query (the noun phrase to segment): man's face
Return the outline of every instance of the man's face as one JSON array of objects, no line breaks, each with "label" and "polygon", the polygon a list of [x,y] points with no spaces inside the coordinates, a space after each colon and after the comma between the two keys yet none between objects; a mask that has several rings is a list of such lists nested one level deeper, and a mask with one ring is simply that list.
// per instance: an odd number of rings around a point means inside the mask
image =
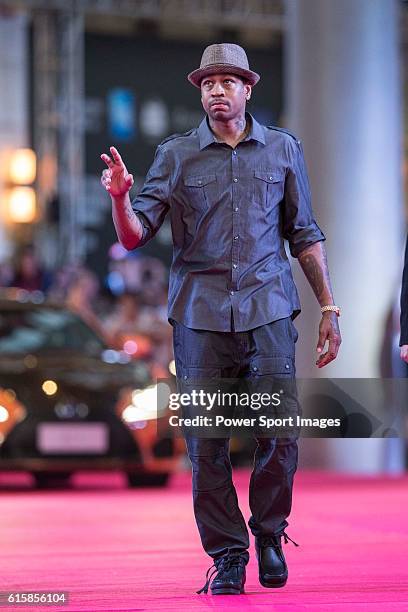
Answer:
[{"label": "man's face", "polygon": [[203,78],[201,82],[201,98],[204,109],[211,119],[222,121],[228,121],[245,112],[246,103],[251,94],[251,85],[247,84],[239,77],[233,74],[213,74]]}]

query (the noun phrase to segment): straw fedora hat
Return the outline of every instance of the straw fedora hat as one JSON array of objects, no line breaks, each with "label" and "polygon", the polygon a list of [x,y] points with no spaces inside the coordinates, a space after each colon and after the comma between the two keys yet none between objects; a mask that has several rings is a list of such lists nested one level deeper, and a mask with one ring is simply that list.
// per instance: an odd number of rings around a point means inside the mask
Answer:
[{"label": "straw fedora hat", "polygon": [[188,74],[188,80],[199,89],[202,78],[210,74],[219,73],[226,73],[235,74],[246,79],[250,85],[254,86],[260,80],[260,75],[249,69],[249,65],[246,53],[244,49],[238,45],[230,43],[221,43],[207,46],[204,51],[201,60],[200,67]]}]

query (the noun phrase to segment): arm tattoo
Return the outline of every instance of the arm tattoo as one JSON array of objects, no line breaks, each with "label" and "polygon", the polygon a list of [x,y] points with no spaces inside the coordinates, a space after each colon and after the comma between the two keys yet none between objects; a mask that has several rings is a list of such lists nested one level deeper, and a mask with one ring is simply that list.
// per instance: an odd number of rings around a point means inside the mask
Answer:
[{"label": "arm tattoo", "polygon": [[318,298],[320,298],[324,289],[324,280],[323,273],[320,266],[318,260],[311,254],[309,254],[304,256],[301,260],[302,266],[307,277],[310,283],[313,290]]},{"label": "arm tattoo", "polygon": [[126,215],[130,221],[135,215],[135,214],[133,210],[130,206],[127,206],[126,209]]},{"label": "arm tattoo", "polygon": [[319,302],[330,297],[332,300],[332,291],[328,269],[326,253],[324,247],[320,243],[316,243],[316,246],[314,245],[299,254],[299,260],[305,274]]}]

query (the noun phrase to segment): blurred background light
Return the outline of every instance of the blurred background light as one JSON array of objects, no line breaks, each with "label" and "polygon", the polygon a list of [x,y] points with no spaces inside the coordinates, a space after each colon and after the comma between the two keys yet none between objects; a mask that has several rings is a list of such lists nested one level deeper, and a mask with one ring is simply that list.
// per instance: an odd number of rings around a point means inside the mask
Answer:
[{"label": "blurred background light", "polygon": [[58,388],[57,384],[52,380],[47,380],[43,382],[42,387],[43,390],[45,394],[49,395],[53,395],[57,392]]},{"label": "blurred background light", "polygon": [[4,406],[0,405],[0,422],[5,422],[9,417],[9,413],[7,409]]},{"label": "blurred background light", "polygon": [[36,217],[36,195],[33,187],[21,186],[10,188],[5,195],[5,219],[10,223],[30,223],[34,221]]},{"label": "blurred background light", "polygon": [[170,361],[169,366],[168,368],[170,373],[175,376],[176,374],[175,360],[171,360],[173,361]]},{"label": "blurred background light", "polygon": [[16,185],[26,185],[34,182],[36,175],[36,156],[34,150],[27,148],[23,148],[17,149],[11,155],[9,171],[9,180]]}]

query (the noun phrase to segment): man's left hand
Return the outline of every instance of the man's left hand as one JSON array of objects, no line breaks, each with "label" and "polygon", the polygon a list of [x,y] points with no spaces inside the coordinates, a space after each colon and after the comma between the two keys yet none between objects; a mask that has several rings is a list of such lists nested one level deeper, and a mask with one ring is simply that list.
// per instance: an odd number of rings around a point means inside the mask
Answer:
[{"label": "man's left hand", "polygon": [[407,344],[400,346],[400,355],[401,359],[407,363],[408,363],[408,346]]},{"label": "man's left hand", "polygon": [[[340,332],[336,313],[329,311],[324,313],[323,313],[319,328],[319,338],[317,346],[317,351],[320,355],[316,362],[316,364],[320,369],[332,361],[337,357],[338,351],[342,340]],[[329,343],[328,351],[322,354],[326,341],[330,342]]]}]

